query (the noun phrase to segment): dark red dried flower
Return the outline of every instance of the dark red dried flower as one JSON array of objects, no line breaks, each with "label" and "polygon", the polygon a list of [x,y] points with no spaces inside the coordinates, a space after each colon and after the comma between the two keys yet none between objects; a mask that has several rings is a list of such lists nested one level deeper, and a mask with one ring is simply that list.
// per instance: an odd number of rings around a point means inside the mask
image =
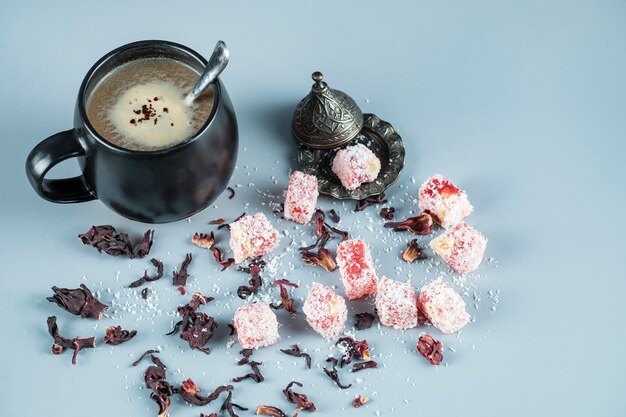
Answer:
[{"label": "dark red dried flower", "polygon": [[320,209],[316,209],[314,213],[314,216],[316,228],[315,232],[317,237],[322,237],[327,233],[324,226],[325,224],[325,213]]},{"label": "dark red dried flower", "polygon": [[383,204],[387,202],[385,198],[385,194],[381,192],[381,194],[374,196],[368,197],[362,200],[359,200],[356,204],[355,209],[354,211],[358,212],[363,210],[368,207],[375,204]]},{"label": "dark red dried flower", "polygon": [[188,342],[190,348],[199,350],[207,354],[211,351],[205,346],[212,337],[214,330],[217,326],[215,320],[204,313],[197,313],[198,307],[212,301],[213,297],[206,297],[199,293],[195,293],[188,304],[178,307],[177,311],[183,316],[183,319],[176,323],[173,330],[166,335],[174,334],[182,328],[180,338]]},{"label": "dark red dried flower", "polygon": [[136,360],[136,361],[131,364],[134,367],[138,365],[144,358],[155,353],[159,353],[160,351],[155,349],[151,349],[146,351]]},{"label": "dark red dried flower", "polygon": [[273,417],[287,417],[285,413],[276,407],[272,406],[260,405],[256,407],[256,415],[265,415]]},{"label": "dark red dried flower", "polygon": [[331,252],[325,248],[321,247],[317,253],[309,251],[303,251],[301,254],[302,259],[306,264],[311,265],[315,265],[323,267],[326,271],[331,272],[337,269],[337,265],[333,256]]},{"label": "dark red dried flower", "polygon": [[299,411],[304,410],[309,410],[312,412],[316,412],[316,407],[314,403],[308,400],[307,395],[300,393],[294,392],[291,387],[294,385],[301,387],[304,385],[296,381],[291,381],[287,386],[283,391],[283,392],[287,399],[291,403],[296,404],[296,409],[292,417],[297,417]]},{"label": "dark red dried flower", "polygon": [[[230,229],[230,223],[225,223],[218,225],[218,230],[223,229],[221,228],[226,228]],[[233,223],[239,220],[245,216],[246,214],[246,212],[244,212],[234,220],[231,223]]]},{"label": "dark red dried flower", "polygon": [[332,367],[331,369],[324,367],[323,370],[332,381],[334,381],[339,388],[344,389],[350,388],[353,384],[346,385],[342,384],[339,378],[337,369],[336,368],[338,361],[335,357],[329,357],[325,361],[331,363]]},{"label": "dark red dried flower", "polygon": [[106,333],[104,339],[104,344],[116,345],[127,342],[133,338],[138,332],[135,330],[130,331],[122,329],[121,326],[111,326],[106,328]]},{"label": "dark red dried flower", "polygon": [[167,417],[169,410],[171,401],[170,397],[178,391],[178,390],[168,383],[166,379],[166,366],[155,356],[151,354],[151,358],[154,365],[148,367],[144,374],[144,379],[146,387],[152,391],[150,398],[158,405],[158,417]]},{"label": "dark red dried flower", "polygon": [[369,401],[369,400],[367,397],[359,396],[353,400],[351,404],[352,404],[352,407],[357,408],[361,407],[363,405]]},{"label": "dark red dried flower", "polygon": [[335,345],[340,345],[340,344],[344,346],[344,353],[341,358],[340,367],[343,367],[344,364],[350,364],[355,357],[358,359],[369,360],[370,356],[368,343],[367,340],[355,341],[352,337],[346,336],[338,339]]},{"label": "dark red dried flower", "polygon": [[387,220],[389,221],[393,219],[395,211],[395,208],[393,207],[386,208],[386,207],[380,210],[379,214],[382,218]]},{"label": "dark red dried flower", "polygon": [[340,236],[341,236],[341,241],[347,240],[349,238],[349,234],[347,231],[343,231],[332,226],[327,223],[325,223],[325,226],[334,233]]},{"label": "dark red dried flower", "polygon": [[330,217],[332,218],[335,223],[337,223],[340,221],[340,217],[338,213],[333,209],[332,208],[329,212]]},{"label": "dark red dried flower", "polygon": [[371,360],[363,362],[355,363],[352,368],[352,373],[357,372],[364,369],[373,368],[377,368],[377,362]]},{"label": "dark red dried flower", "polygon": [[373,321],[375,320],[375,316],[372,314],[368,312],[363,312],[365,313],[359,313],[355,314],[356,320],[355,327],[357,330],[361,330],[368,329],[372,326]]},{"label": "dark red dried flower", "polygon": [[397,231],[407,230],[414,234],[421,235],[427,235],[432,233],[433,218],[430,214],[426,212],[422,212],[421,214],[415,217],[410,217],[403,221],[399,222],[388,222],[383,225],[387,228],[392,228]]},{"label": "dark red dried flower", "polygon": [[220,218],[213,220],[208,223],[208,224],[213,225],[220,225],[224,223],[225,221],[225,219],[223,218]]},{"label": "dark red dried flower", "polygon": [[247,364],[252,368],[252,372],[242,376],[238,377],[232,379],[233,382],[240,382],[246,379],[251,379],[258,383],[263,382],[264,378],[259,369],[259,365],[262,365],[262,362],[251,361],[250,358],[254,351],[248,348],[249,349],[241,349],[240,354],[244,357],[237,362],[239,366]]},{"label": "dark red dried flower", "polygon": [[257,261],[253,261],[248,268],[239,267],[237,271],[245,272],[249,273],[251,277],[249,281],[250,286],[240,286],[237,291],[237,294],[241,299],[245,299],[252,294],[256,294],[262,285],[262,279],[260,273],[265,262],[261,260]]},{"label": "dark red dried flower", "polygon": [[189,275],[187,270],[192,261],[192,253],[187,253],[185,258],[180,267],[178,271],[173,271],[173,285],[180,286],[185,286],[187,282]]},{"label": "dark red dried flower", "polygon": [[411,263],[416,260],[420,260],[427,259],[427,257],[421,250],[417,242],[417,239],[413,239],[407,244],[407,248],[403,251],[402,255],[402,259],[407,262]]},{"label": "dark red dried flower", "polygon": [[215,241],[214,233],[212,232],[209,234],[203,234],[195,233],[193,237],[192,238],[192,243],[202,248],[206,249],[210,249],[214,245]]},{"label": "dark red dried flower", "polygon": [[443,355],[442,353],[443,347],[441,343],[428,334],[423,334],[419,339],[417,346],[418,351],[430,364],[435,365],[439,365],[443,359]]},{"label": "dark red dried flower", "polygon": [[212,249],[215,259],[219,265],[220,264],[223,267],[222,270],[223,271],[229,267],[235,262],[234,258],[222,259],[222,254],[219,248],[215,247],[212,248]]},{"label": "dark red dried flower", "polygon": [[235,195],[235,190],[233,188],[229,187],[227,187],[227,191],[229,192],[228,199],[232,199]]},{"label": "dark red dried flower", "polygon": [[72,314],[79,315],[83,318],[92,318],[101,319],[104,312],[108,307],[93,296],[92,292],[82,283],[79,288],[75,289],[61,288],[54,286],[52,288],[54,295],[46,298],[48,301],[56,303],[60,307]]},{"label": "dark red dried flower", "polygon": [[283,308],[288,312],[295,313],[295,309],[293,305],[294,301],[291,297],[290,299],[286,286],[290,286],[298,289],[298,284],[293,283],[288,280],[284,279],[278,279],[274,281],[274,286],[280,286],[280,294]]},{"label": "dark red dried flower", "polygon": [[157,268],[157,272],[155,276],[149,276],[146,268],[144,272],[144,276],[128,285],[129,288],[135,288],[140,286],[147,282],[155,281],[160,279],[163,275],[164,269],[163,263],[153,257],[150,262]]},{"label": "dark red dried flower", "polygon": [[143,290],[142,288],[141,295],[142,299],[146,300],[148,298],[149,290],[148,288],[144,288]]},{"label": "dark red dried flower", "polygon": [[303,352],[297,344],[293,344],[290,349],[280,349],[281,351],[282,352],[288,355],[298,357],[304,357],[306,361],[306,364],[309,369],[311,369],[311,356],[307,353]]},{"label": "dark red dried flower", "polygon": [[206,396],[203,396],[199,394],[201,390],[190,377],[188,379],[182,382],[179,392],[184,401],[190,404],[198,406],[203,406],[208,404],[217,399],[222,392],[230,391],[234,390],[232,385],[225,385],[219,386],[210,394]]},{"label": "dark red dried flower", "polygon": [[74,351],[72,358],[72,364],[75,365],[78,352],[85,348],[95,348],[95,337],[84,338],[76,337],[72,339],[68,339],[59,335],[59,332],[55,316],[50,316],[47,320],[48,330],[49,334],[53,337],[54,341],[52,348],[52,353],[59,354],[65,349],[73,349]]},{"label": "dark red dried flower", "polygon": [[220,412],[226,412],[228,413],[230,417],[238,417],[238,415],[234,412],[234,408],[244,411],[248,410],[249,409],[233,402],[232,401],[232,395],[233,391],[229,391],[229,393],[226,399],[220,408]]},{"label": "dark red dried flower", "polygon": [[104,252],[112,256],[126,255],[130,258],[142,258],[148,254],[152,245],[154,231],[148,230],[144,235],[142,241],[133,247],[127,234],[125,233],[118,233],[114,227],[109,225],[103,225],[99,226],[92,226],[88,232],[77,235],[83,244],[93,246],[100,252]]}]

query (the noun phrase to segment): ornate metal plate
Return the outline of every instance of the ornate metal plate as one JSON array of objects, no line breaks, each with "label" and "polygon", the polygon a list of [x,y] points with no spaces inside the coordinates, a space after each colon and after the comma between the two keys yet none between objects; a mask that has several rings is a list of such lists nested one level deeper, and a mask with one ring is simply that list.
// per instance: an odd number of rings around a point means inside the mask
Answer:
[{"label": "ornate metal plate", "polygon": [[[401,138],[390,124],[380,119],[375,114],[364,114],[364,125],[359,135],[349,142],[341,147],[330,149],[316,149],[300,146],[298,156],[298,160],[302,171],[318,178],[319,193],[339,199],[348,199],[359,200],[382,193],[395,182],[404,166],[405,149]],[[364,184],[352,191],[345,189],[331,169],[331,165],[336,152],[343,147],[353,145],[359,143],[363,143],[373,151],[381,161],[381,169],[379,175],[373,182]]]}]

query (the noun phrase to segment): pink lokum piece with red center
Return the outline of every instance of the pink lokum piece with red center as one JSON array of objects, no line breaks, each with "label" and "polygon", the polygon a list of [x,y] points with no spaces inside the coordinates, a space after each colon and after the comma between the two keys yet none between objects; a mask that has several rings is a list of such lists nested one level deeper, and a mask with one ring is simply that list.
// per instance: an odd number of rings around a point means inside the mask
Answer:
[{"label": "pink lokum piece with red center", "polygon": [[279,339],[278,328],[278,322],[275,314],[267,304],[261,303],[253,303],[238,308],[235,313],[234,320],[234,325],[240,345],[245,348],[257,348],[272,345]]},{"label": "pink lokum piece with red center", "polygon": [[419,206],[421,210],[428,211],[436,217],[436,221],[446,228],[458,223],[473,211],[473,208],[469,201],[465,192],[457,187],[448,179],[439,174],[437,174],[423,182],[419,190]]},{"label": "pink lokum piece with red center", "polygon": [[381,324],[398,329],[406,329],[416,327],[418,322],[417,297],[415,288],[408,282],[402,282],[389,279],[383,276],[378,285],[378,290],[375,302],[377,313]]},{"label": "pink lokum piece with red center", "polygon": [[377,278],[374,267],[372,258],[365,242],[359,239],[341,241],[338,247],[337,254],[337,262],[345,289],[347,298],[351,300],[359,298],[375,293],[377,289]]},{"label": "pink lokum piece with red center", "polygon": [[465,303],[460,295],[450,286],[440,278],[431,283],[423,287],[418,298],[418,308],[429,320],[435,327],[444,333],[453,333],[458,331],[470,321],[470,315],[466,312]]},{"label": "pink lokum piece with red center", "polygon": [[381,165],[380,161],[372,151],[361,143],[347,147],[338,151],[335,156],[332,163],[332,170],[339,179],[344,187],[349,190],[353,190],[357,188],[362,184],[374,181],[377,177],[381,169]]},{"label": "pink lokum piece with red center", "polygon": [[313,215],[319,194],[318,189],[318,182],[316,177],[299,171],[294,171],[291,175],[285,200],[284,211],[284,218],[303,224],[309,223]]},{"label": "pink lokum piece with red center", "polygon": [[345,300],[340,296],[335,293],[328,287],[320,283],[314,282],[308,295],[303,307],[307,322],[314,330],[327,339],[334,339],[343,331],[347,317],[347,310]]},{"label": "pink lokum piece with red center", "polygon": [[463,275],[476,269],[482,261],[486,247],[487,242],[487,238],[482,234],[463,222],[462,222],[430,241],[430,247],[452,268]]},{"label": "pink lokum piece with red center", "polygon": [[254,258],[262,256],[272,251],[278,244],[279,238],[277,230],[271,225],[266,216],[262,213],[258,213],[250,216],[245,216],[235,222],[230,224],[230,246],[233,251],[235,262],[238,263],[248,258]]}]

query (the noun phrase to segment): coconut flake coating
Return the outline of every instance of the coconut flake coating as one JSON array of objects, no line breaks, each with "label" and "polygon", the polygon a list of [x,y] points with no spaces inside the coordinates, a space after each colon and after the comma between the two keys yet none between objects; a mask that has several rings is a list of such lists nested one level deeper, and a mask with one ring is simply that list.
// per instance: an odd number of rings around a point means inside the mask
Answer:
[{"label": "coconut flake coating", "polygon": [[431,240],[430,245],[436,254],[440,255],[447,264],[456,271],[462,274],[470,272],[476,269],[482,261],[486,247],[487,242],[487,238],[467,224],[462,222],[445,232],[441,235]]},{"label": "coconut flake coating", "polygon": [[235,262],[239,263],[247,258],[254,258],[262,256],[272,251],[278,245],[279,237],[277,230],[271,225],[266,217],[263,213],[259,213],[249,216],[245,216],[230,225],[230,233],[231,231],[230,244],[232,250],[233,250]]},{"label": "coconut flake coating", "polygon": [[303,307],[307,322],[314,330],[327,339],[333,339],[343,332],[347,317],[347,310],[345,300],[340,296],[336,294],[328,287],[320,283],[314,282],[308,295]]},{"label": "coconut flake coating", "polygon": [[337,254],[337,261],[345,290],[347,298],[351,300],[359,298],[375,293],[377,289],[377,278],[370,252],[365,242],[359,239],[341,241],[338,247]]},{"label": "coconut flake coating", "polygon": [[380,172],[381,166],[380,161],[374,153],[363,144],[358,144],[344,148],[338,151],[333,160],[331,169],[339,179],[344,187],[349,190],[353,190],[357,188],[362,184],[374,181]]},{"label": "coconut flake coating", "polygon": [[415,288],[408,282],[402,282],[389,279],[383,276],[378,285],[378,290],[375,302],[377,313],[381,324],[398,329],[406,329],[416,327],[418,321],[417,296]]},{"label": "coconut flake coating", "polygon": [[429,320],[435,327],[444,333],[453,333],[458,331],[468,323],[470,319],[470,315],[466,312],[465,303],[460,295],[450,286],[438,277],[436,280],[422,288],[418,300],[418,308]]},{"label": "coconut flake coating", "polygon": [[303,224],[309,223],[313,215],[319,194],[318,189],[318,181],[316,177],[299,171],[295,171],[291,174],[285,200],[284,213],[284,218]]},{"label": "coconut flake coating", "polygon": [[275,314],[267,304],[259,303],[253,303],[238,308],[235,313],[234,320],[234,325],[240,345],[245,348],[257,348],[272,345],[279,339],[278,328],[278,322]]},{"label": "coconut flake coating", "polygon": [[421,210],[428,211],[436,216],[439,223],[445,228],[457,224],[474,210],[469,201],[465,192],[457,187],[448,179],[440,174],[437,174],[423,182],[419,190],[419,206]]}]

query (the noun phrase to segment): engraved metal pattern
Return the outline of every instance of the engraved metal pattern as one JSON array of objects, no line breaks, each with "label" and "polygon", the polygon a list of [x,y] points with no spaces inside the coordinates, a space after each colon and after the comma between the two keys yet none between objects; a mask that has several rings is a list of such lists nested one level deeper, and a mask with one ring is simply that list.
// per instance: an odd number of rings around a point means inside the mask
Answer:
[{"label": "engraved metal pattern", "polygon": [[[331,149],[314,149],[300,145],[298,159],[302,172],[318,177],[318,188],[320,193],[339,199],[348,199],[359,200],[382,193],[397,180],[404,165],[405,149],[401,138],[391,125],[372,114],[365,114],[363,127],[359,135],[351,141],[343,146]],[[379,175],[373,182],[364,184],[352,191],[345,189],[331,169],[333,159],[337,151],[343,147],[353,145],[359,143],[363,143],[376,154],[381,163],[381,169]]]},{"label": "engraved metal pattern", "polygon": [[355,137],[363,127],[363,115],[360,109],[348,95],[338,90],[334,90],[327,87],[326,83],[322,82],[322,74],[316,71],[312,78],[317,82],[313,86],[311,93],[298,104],[295,111],[292,126],[293,135],[302,145],[314,148],[325,149],[341,146]]}]

